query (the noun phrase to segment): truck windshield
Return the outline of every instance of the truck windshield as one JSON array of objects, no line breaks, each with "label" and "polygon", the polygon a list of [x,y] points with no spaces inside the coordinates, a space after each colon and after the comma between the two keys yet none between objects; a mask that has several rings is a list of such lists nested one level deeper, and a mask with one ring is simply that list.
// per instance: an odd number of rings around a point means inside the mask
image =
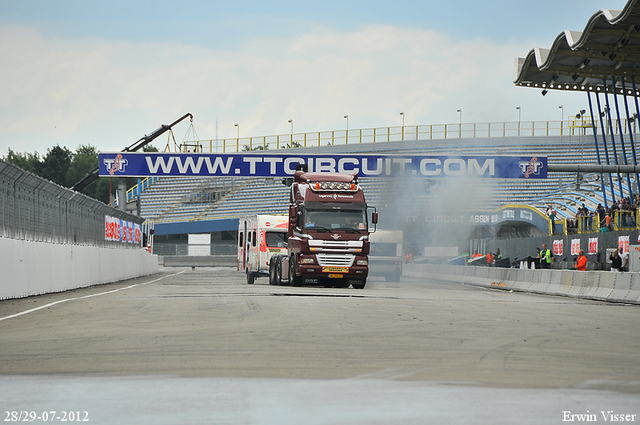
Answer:
[{"label": "truck windshield", "polygon": [[281,248],[286,247],[287,233],[285,232],[278,232],[266,231],[265,234],[266,243],[267,247],[277,248]]},{"label": "truck windshield", "polygon": [[365,209],[357,205],[323,204],[318,204],[318,206],[308,205],[304,213],[304,228],[308,230],[317,230],[321,231],[325,230],[329,231],[342,230],[349,232],[362,232],[367,230],[367,223]]},{"label": "truck windshield", "polygon": [[393,243],[373,243],[373,241],[370,245],[370,256],[388,256],[393,257],[397,255],[396,250],[397,244]]}]

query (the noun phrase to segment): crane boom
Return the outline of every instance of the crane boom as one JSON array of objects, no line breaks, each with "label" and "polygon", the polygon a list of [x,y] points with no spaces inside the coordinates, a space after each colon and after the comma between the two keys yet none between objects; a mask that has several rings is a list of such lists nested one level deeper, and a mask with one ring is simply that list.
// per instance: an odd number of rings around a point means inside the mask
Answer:
[{"label": "crane boom", "polygon": [[[168,125],[162,125],[152,133],[144,136],[131,145],[123,149],[122,152],[135,152],[141,149],[150,143],[155,139],[188,117],[193,121],[193,116],[190,112],[183,116],[172,123]],[[99,177],[99,168],[95,168],[79,182],[74,185],[71,189],[80,192]]]}]

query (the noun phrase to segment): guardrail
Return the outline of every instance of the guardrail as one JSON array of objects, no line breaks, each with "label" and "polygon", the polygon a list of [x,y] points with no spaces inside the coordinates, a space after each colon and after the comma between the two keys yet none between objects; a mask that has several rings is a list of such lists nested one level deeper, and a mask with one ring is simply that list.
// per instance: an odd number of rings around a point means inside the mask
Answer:
[{"label": "guardrail", "polygon": [[[395,141],[440,140],[467,138],[493,138],[543,136],[569,136],[592,135],[591,116],[584,116],[580,118],[571,117],[560,121],[529,121],[486,123],[466,123],[402,126],[360,129],[350,129],[262,136],[218,139],[208,139],[186,142],[176,145],[176,149],[181,152],[238,153],[244,151],[281,149],[285,148],[312,147],[367,143],[381,143]],[[630,123],[632,134],[637,132],[636,120],[623,119],[619,126],[619,120],[604,121],[605,134],[609,134],[611,127],[617,135],[621,127],[624,135],[628,133]],[[599,118],[596,122],[596,129],[600,128]]]},{"label": "guardrail", "polygon": [[552,234],[559,235],[581,234],[605,232],[612,231],[629,231],[638,229],[640,221],[640,211],[634,211],[623,210],[619,211],[615,211],[608,224],[601,222],[598,215],[559,219],[555,220],[555,225]]},{"label": "guardrail", "polygon": [[142,190],[142,191],[149,187],[158,180],[158,177],[147,177],[144,179],[138,181],[138,184],[127,190],[126,194],[126,198],[127,202],[133,201],[135,199],[139,196],[139,191]]}]

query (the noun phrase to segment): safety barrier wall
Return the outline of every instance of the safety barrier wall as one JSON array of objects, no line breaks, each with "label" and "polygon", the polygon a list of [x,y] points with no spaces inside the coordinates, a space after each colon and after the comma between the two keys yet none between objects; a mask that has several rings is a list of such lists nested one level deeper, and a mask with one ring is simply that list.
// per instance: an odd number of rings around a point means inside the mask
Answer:
[{"label": "safety barrier wall", "polygon": [[0,300],[57,292],[124,280],[157,273],[159,268],[157,256],[153,255],[142,249],[120,249],[81,245],[56,244],[4,238],[0,237],[0,269],[2,273],[0,280]]},{"label": "safety barrier wall", "polygon": [[158,271],[158,259],[140,248],[142,240],[141,229],[143,218],[124,213],[87,196],[60,186],[23,170],[0,159],[0,300],[68,290],[148,275]]},{"label": "safety barrier wall", "polygon": [[437,265],[408,263],[403,267],[403,275],[408,277],[433,279],[501,289],[591,299],[604,301],[640,304],[640,274],[599,271],[545,270],[528,270],[524,269]]}]

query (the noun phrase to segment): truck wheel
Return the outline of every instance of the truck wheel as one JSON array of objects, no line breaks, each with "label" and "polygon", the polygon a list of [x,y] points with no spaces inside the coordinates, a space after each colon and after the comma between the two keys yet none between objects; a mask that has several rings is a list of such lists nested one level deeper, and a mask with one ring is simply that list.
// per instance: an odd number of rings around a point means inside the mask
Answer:
[{"label": "truck wheel", "polygon": [[247,284],[253,284],[255,280],[255,275],[253,273],[247,272]]},{"label": "truck wheel", "polygon": [[300,277],[296,276],[295,267],[295,256],[292,256],[289,263],[290,264],[289,271],[289,277],[290,285],[293,286],[301,286],[302,281]]},{"label": "truck wheel", "polygon": [[271,258],[269,264],[269,285],[274,285],[274,269],[275,263],[273,258]]},{"label": "truck wheel", "polygon": [[270,285],[274,285],[277,286],[281,285],[280,264],[281,263],[277,260],[272,258],[270,262],[270,270],[269,279]]},{"label": "truck wheel", "polygon": [[358,283],[352,283],[353,288],[356,289],[362,289],[364,288],[366,284],[366,280],[363,280]]}]

